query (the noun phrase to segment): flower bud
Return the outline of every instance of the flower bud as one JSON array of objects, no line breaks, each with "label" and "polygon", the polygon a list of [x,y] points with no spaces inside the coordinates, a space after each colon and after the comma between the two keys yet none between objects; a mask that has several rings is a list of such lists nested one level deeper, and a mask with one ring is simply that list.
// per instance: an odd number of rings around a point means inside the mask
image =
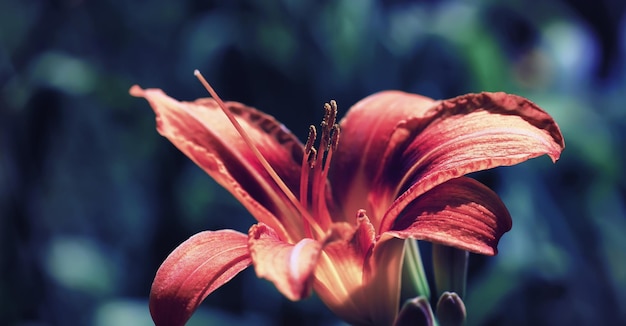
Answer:
[{"label": "flower bud", "polygon": [[466,309],[464,304],[460,296],[453,292],[444,292],[440,297],[436,309],[436,316],[440,326],[460,326],[465,323],[466,315]]},{"label": "flower bud", "polygon": [[431,326],[435,325],[433,312],[427,298],[420,296],[415,298],[408,300],[401,309],[394,323],[394,326]]}]

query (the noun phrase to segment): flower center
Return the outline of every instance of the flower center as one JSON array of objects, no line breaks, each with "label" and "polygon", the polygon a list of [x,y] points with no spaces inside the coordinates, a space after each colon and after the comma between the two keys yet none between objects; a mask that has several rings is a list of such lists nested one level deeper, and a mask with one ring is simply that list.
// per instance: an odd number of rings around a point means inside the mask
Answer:
[{"label": "flower center", "polygon": [[[337,106],[336,101],[332,100],[324,105],[324,117],[320,125],[321,135],[319,142],[318,149],[313,146],[317,137],[317,131],[314,125],[309,126],[309,132],[302,160],[300,186],[300,203],[304,208],[309,210],[323,229],[328,229],[332,221],[329,215],[326,202],[326,182],[332,156],[338,145],[340,130],[339,126],[336,122],[337,110]],[[304,223],[307,236],[311,236],[310,226],[305,219]]]}]

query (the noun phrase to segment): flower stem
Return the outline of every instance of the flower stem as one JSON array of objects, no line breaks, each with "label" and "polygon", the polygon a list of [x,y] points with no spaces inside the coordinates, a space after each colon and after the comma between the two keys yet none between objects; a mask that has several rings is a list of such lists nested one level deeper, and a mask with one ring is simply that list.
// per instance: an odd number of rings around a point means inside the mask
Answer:
[{"label": "flower stem", "polygon": [[463,298],[465,293],[467,274],[469,254],[467,251],[443,245],[433,243],[433,263],[436,287],[438,296],[440,296],[445,291],[457,293],[459,297]]},{"label": "flower stem", "polygon": [[406,239],[404,244],[405,248],[404,265],[404,273],[409,279],[410,284],[414,285],[417,296],[422,296],[429,300],[430,298],[430,290],[418,246],[417,241],[413,239]]}]

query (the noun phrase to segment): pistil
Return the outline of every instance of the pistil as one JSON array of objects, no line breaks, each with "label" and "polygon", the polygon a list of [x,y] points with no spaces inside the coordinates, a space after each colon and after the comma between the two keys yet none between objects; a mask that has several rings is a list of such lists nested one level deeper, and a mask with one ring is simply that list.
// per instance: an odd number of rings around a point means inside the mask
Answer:
[{"label": "pistil", "polygon": [[[239,134],[269,175],[289,200],[296,210],[304,219],[304,226],[305,232],[313,238],[321,238],[324,234],[324,232],[318,223],[313,218],[307,209],[300,202],[260,152],[258,148],[254,144],[252,140],[230,111],[227,108],[225,104],[198,70],[194,70],[194,74],[208,91],[221,109],[226,115]],[[311,235],[312,231],[315,231],[315,236]]]}]

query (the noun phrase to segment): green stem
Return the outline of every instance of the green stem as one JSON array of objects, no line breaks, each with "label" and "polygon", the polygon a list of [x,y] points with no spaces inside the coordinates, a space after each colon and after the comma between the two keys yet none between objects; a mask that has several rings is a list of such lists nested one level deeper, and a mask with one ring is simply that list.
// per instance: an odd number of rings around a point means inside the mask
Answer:
[{"label": "green stem", "polygon": [[457,293],[459,297],[463,298],[465,292],[466,284],[469,253],[466,251],[443,245],[433,243],[433,263],[436,286],[438,297],[445,291],[453,292]]},{"label": "green stem", "polygon": [[410,284],[414,285],[417,296],[422,296],[429,300],[430,300],[430,290],[418,246],[417,241],[413,239],[406,239],[405,241],[404,272],[403,274],[407,276]]}]

